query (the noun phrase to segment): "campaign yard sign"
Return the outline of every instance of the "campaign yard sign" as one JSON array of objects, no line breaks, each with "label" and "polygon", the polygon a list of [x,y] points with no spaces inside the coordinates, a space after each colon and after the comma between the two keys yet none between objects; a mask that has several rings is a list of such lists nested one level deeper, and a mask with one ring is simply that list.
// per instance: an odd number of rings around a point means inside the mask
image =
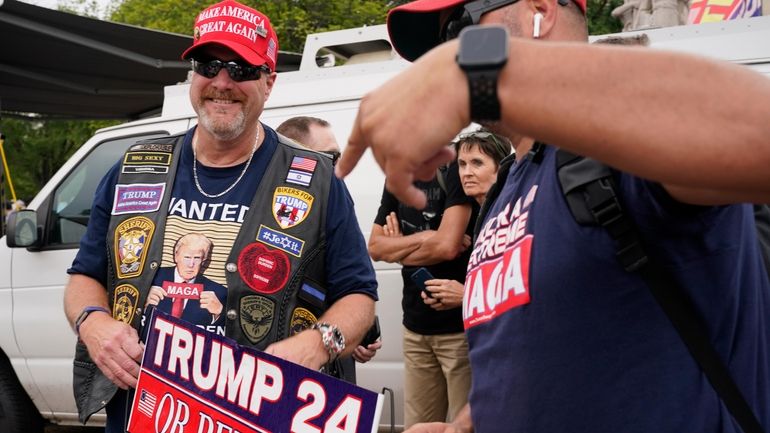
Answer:
[{"label": "campaign yard sign", "polygon": [[238,345],[235,341],[206,331],[170,315],[156,310],[148,324],[146,346],[129,421],[129,433],[242,433],[257,432],[286,433],[365,433],[376,432],[382,404],[382,395],[272,356],[255,349]]}]

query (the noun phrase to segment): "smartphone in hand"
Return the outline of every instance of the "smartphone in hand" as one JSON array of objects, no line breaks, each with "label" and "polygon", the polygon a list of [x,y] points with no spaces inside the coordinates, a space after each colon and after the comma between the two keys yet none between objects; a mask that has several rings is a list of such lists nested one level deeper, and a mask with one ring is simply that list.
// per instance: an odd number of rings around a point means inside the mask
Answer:
[{"label": "smartphone in hand", "polygon": [[373,324],[367,332],[363,339],[361,343],[362,346],[367,347],[375,342],[381,335],[379,320],[377,315],[375,315]]},{"label": "smartphone in hand", "polygon": [[431,292],[426,288],[425,282],[428,280],[434,279],[434,277],[425,267],[421,267],[411,274],[411,278],[426,295],[431,298],[433,297]]}]

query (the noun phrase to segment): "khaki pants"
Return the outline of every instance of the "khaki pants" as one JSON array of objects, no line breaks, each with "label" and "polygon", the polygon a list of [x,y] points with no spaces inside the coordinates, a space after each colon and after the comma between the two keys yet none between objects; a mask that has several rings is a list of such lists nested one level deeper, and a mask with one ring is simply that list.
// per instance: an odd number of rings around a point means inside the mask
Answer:
[{"label": "khaki pants", "polygon": [[405,366],[404,398],[405,406],[405,429],[419,422],[444,422],[450,420],[467,403],[471,382],[471,374],[468,356],[468,346],[464,333],[458,333],[438,335],[422,335],[404,329],[403,349]]}]

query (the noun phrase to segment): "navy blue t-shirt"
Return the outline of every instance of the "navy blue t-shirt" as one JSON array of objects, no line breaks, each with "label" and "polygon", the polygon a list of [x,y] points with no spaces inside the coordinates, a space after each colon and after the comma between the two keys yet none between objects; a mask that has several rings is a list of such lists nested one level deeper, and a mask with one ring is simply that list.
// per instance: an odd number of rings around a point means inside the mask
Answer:
[{"label": "navy blue t-shirt", "polygon": [[[164,280],[172,280],[174,267],[173,242],[185,234],[193,232],[204,233],[213,243],[211,261],[204,273],[206,289],[219,293],[222,286],[226,287],[224,265],[248,207],[277,146],[277,134],[265,125],[265,139],[255,154],[246,174],[232,190],[218,198],[207,198],[199,192],[194,182],[192,166],[193,156],[191,144],[194,128],[186,133],[169,206],[161,267],[153,284],[160,286]],[[343,182],[332,175],[326,222],[326,275],[327,299],[331,303],[343,296],[354,293],[363,293],[377,300],[376,277],[354,211],[353,202]],[[96,191],[87,231],[80,243],[80,249],[68,273],[89,275],[106,286],[107,272],[106,236],[120,164],[116,164],[102,180]],[[215,168],[197,164],[198,177],[203,190],[209,194],[216,194],[228,188],[242,171],[246,163],[233,167]],[[209,316],[203,326],[218,322]]]},{"label": "navy blue t-shirt", "polygon": [[[578,225],[569,211],[557,179],[554,148],[546,147],[540,164],[526,158],[511,169],[503,189],[484,222],[470,259],[463,310],[469,342],[473,379],[470,403],[476,433],[543,432],[736,433],[740,430],[640,277],[623,271],[615,257],[615,246],[604,228]],[[708,207],[685,205],[673,200],[659,184],[618,172],[617,176],[622,204],[637,225],[650,253],[669,269],[694,302],[706,325],[713,344],[766,430],[770,425],[770,286],[759,251],[751,205]]]}]

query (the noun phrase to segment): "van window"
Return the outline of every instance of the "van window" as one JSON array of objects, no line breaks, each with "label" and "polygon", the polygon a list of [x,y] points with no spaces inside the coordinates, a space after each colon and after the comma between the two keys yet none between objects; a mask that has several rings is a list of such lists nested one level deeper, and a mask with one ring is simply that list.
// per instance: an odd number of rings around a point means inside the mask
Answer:
[{"label": "van window", "polygon": [[168,134],[155,133],[150,135],[126,137],[118,139],[105,141],[96,146],[59,185],[53,194],[47,226],[46,246],[77,248],[81,237],[85,233],[89,218],[93,199],[95,191],[100,181],[105,174],[122,156],[128,147],[140,140],[164,136]]}]

